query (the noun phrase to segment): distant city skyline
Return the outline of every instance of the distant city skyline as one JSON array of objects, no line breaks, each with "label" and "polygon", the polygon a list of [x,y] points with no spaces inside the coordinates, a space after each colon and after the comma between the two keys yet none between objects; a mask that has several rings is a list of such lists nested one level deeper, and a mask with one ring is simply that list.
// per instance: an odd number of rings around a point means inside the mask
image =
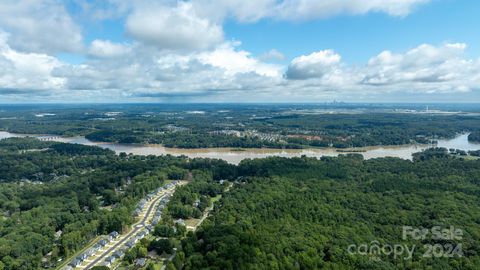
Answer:
[{"label": "distant city skyline", "polygon": [[480,2],[465,0],[391,0],[387,1],[361,0],[336,1],[332,0],[265,0],[251,1],[229,0],[152,1],[140,0],[129,1],[115,0],[100,1],[86,0],[5,0],[0,2],[0,103],[116,103],[149,102],[231,103],[238,102],[261,103],[322,103],[334,101],[372,103],[480,103],[480,20],[478,16]]}]

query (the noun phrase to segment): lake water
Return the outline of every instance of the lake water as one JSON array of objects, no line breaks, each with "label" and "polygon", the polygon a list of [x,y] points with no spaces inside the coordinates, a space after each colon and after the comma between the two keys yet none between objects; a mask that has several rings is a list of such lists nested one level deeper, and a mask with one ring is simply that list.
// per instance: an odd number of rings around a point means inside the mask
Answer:
[{"label": "lake water", "polygon": [[[93,145],[113,150],[117,153],[123,152],[138,155],[163,155],[168,154],[177,156],[184,155],[193,158],[199,157],[204,158],[213,158],[222,159],[233,164],[238,164],[241,160],[249,158],[264,158],[273,156],[288,157],[298,157],[304,155],[310,157],[335,156],[346,152],[338,152],[336,148],[286,149],[244,149],[244,151],[234,151],[230,148],[214,148],[192,149],[168,148],[158,145],[119,144],[113,143],[92,142],[83,137],[63,137],[43,135],[35,135],[15,134],[0,131],[0,139],[14,137],[21,137],[30,136],[45,140],[49,140],[70,143],[76,143],[86,145]],[[361,154],[367,159],[383,157],[396,157],[406,159],[411,159],[413,153],[421,151],[428,147],[425,145],[404,145],[400,146],[379,146],[360,148],[356,148],[355,151],[362,150]],[[439,147],[452,148],[464,150],[480,150],[480,144],[468,142],[468,134],[461,134],[454,138],[449,140],[439,140],[437,146]]]}]

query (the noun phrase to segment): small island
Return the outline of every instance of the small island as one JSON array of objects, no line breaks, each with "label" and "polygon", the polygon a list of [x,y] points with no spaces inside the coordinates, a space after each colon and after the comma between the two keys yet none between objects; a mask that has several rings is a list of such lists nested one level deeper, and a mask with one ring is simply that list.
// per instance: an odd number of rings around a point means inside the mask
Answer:
[{"label": "small island", "polygon": [[480,131],[475,131],[477,132],[473,132],[469,134],[468,139],[471,142],[480,143]]}]

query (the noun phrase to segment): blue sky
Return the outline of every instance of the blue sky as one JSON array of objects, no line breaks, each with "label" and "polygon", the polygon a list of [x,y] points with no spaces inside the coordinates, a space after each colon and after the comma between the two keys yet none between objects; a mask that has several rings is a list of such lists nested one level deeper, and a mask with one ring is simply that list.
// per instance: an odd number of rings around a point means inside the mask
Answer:
[{"label": "blue sky", "polygon": [[480,57],[480,1],[462,0],[437,0],[416,8],[411,14],[403,17],[394,17],[381,13],[371,13],[354,16],[343,15],[327,19],[302,22],[281,22],[269,20],[264,20],[255,24],[238,23],[230,20],[224,27],[228,38],[242,41],[242,47],[256,54],[260,54],[272,48],[276,48],[283,53],[290,59],[302,54],[307,54],[320,48],[333,48],[342,55],[345,60],[351,63],[364,63],[372,56],[386,49],[401,52],[417,46],[422,43],[437,44],[444,42],[462,42],[470,45],[466,53],[472,57]]},{"label": "blue sky", "polygon": [[211,1],[201,0],[178,1],[60,0],[7,0],[0,2],[0,99],[5,103],[28,102],[244,102],[320,102],[335,100],[351,102],[480,102],[480,36],[479,1],[465,0],[392,0],[384,1],[362,0],[260,0],[256,1],[224,0]]}]

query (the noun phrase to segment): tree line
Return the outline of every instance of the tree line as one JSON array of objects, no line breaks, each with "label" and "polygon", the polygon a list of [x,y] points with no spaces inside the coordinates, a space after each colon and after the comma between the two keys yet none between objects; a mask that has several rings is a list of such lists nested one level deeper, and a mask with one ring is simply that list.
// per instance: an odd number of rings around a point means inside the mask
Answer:
[{"label": "tree line", "polygon": [[120,231],[133,222],[132,213],[138,201],[151,191],[163,185],[166,179],[183,179],[192,166],[185,157],[116,155],[111,151],[96,147],[50,142],[43,142],[30,138],[0,140],[0,264],[0,269],[37,269],[43,267],[55,267],[59,259],[65,259],[84,246],[97,235],[107,234],[113,231]]},{"label": "tree line", "polygon": [[[394,158],[382,158],[365,160],[359,155],[349,155],[337,157],[326,157],[319,160],[312,158],[270,158],[244,161],[237,168],[237,183],[231,191],[226,193],[199,230],[182,241],[182,251],[187,255],[178,269],[477,269],[480,264],[479,248],[480,238],[478,232],[480,213],[480,160],[471,160],[455,157],[442,150],[434,150],[418,155],[411,161]],[[368,255],[350,254],[347,249],[351,245],[369,244],[376,240],[379,244],[394,243],[418,246],[411,260],[398,259],[392,256],[378,253]],[[462,229],[463,237],[459,242],[427,239],[423,240],[402,239],[402,226],[411,226],[417,228],[431,228],[435,226],[454,227]],[[461,244],[464,252],[463,257],[423,258],[425,244]]]}]

